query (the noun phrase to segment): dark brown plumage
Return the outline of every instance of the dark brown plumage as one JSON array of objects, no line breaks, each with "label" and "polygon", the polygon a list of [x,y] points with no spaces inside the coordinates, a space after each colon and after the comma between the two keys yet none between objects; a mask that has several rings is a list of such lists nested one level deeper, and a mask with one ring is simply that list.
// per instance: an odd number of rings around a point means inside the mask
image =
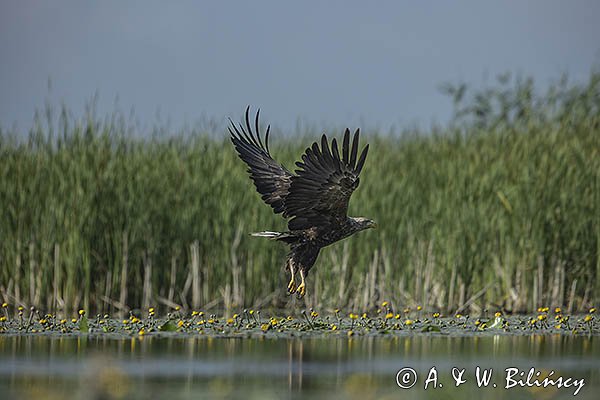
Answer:
[{"label": "dark brown plumage", "polygon": [[[372,220],[360,217],[355,218],[347,216],[348,203],[352,194],[359,184],[359,176],[365,162],[369,146],[365,147],[358,156],[359,129],[356,131],[350,145],[350,132],[347,128],[343,138],[341,155],[336,139],[331,140],[331,147],[326,136],[322,135],[320,148],[316,142],[306,149],[301,162],[296,162],[297,168],[294,174],[278,163],[271,156],[268,145],[270,126],[267,127],[263,143],[259,127],[259,110],[256,114],[253,128],[250,120],[248,107],[245,113],[245,126],[240,123],[237,127],[232,121],[229,130],[232,141],[240,157],[248,166],[248,172],[263,200],[272,207],[276,214],[281,213],[284,218],[289,218],[287,232],[260,232],[252,234],[288,243],[291,249],[286,262],[286,267],[291,273],[288,291],[302,297],[305,293],[305,277],[317,259],[320,249],[362,230],[377,226]],[[300,273],[301,283],[297,288],[294,280],[296,271]]]}]

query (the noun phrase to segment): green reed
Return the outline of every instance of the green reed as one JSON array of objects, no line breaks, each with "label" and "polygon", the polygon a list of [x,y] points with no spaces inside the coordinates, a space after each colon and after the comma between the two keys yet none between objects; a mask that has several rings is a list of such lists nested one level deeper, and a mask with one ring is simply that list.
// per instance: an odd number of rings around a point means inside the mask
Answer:
[{"label": "green reed", "polygon": [[[531,81],[501,77],[497,86],[473,93],[463,86],[443,88],[454,98],[455,118],[447,127],[395,135],[364,132],[372,147],[359,186],[350,203],[350,214],[367,216],[379,222],[379,229],[361,233],[322,252],[308,279],[307,306],[369,308],[385,299],[404,304],[455,311],[500,308],[516,311],[532,311],[543,305],[583,309],[600,298],[600,74],[592,73],[588,82],[580,86],[561,81],[539,96]],[[227,137],[216,132],[181,132],[172,136],[142,137],[117,115],[102,120],[90,112],[83,120],[70,117],[64,109],[56,118],[50,109],[27,135],[0,131],[0,300],[50,309],[128,310],[128,306],[181,305],[186,308],[235,307],[266,304],[281,307],[292,301],[285,296],[284,245],[247,236],[250,231],[285,229],[285,222],[262,203]],[[313,137],[307,132],[297,132],[303,139],[272,135],[272,154],[290,168]]]}]

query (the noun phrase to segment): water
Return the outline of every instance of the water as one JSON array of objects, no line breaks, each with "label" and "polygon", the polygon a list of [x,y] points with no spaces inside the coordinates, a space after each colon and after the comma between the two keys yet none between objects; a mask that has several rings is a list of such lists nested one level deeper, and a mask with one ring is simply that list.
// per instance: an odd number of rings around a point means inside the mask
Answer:
[{"label": "water", "polygon": [[[506,389],[506,368],[515,368],[526,376],[532,367],[540,381],[554,369],[553,378],[571,378],[585,382],[576,398],[595,399],[600,388],[600,345],[597,337],[556,335],[508,336],[458,336],[432,335],[399,336],[287,338],[219,338],[203,336],[119,337],[75,335],[0,335],[0,398],[15,399],[190,399],[215,398],[274,399],[310,396],[314,398],[448,398],[485,397],[489,399],[572,398],[577,386],[566,388],[513,387]],[[397,371],[410,366],[419,377],[411,389],[401,389],[396,382]],[[488,386],[478,387],[475,375],[477,367],[494,370]],[[467,381],[456,388],[452,372],[454,367],[465,370],[461,378]],[[428,376],[430,380],[427,391],[423,387]]]}]

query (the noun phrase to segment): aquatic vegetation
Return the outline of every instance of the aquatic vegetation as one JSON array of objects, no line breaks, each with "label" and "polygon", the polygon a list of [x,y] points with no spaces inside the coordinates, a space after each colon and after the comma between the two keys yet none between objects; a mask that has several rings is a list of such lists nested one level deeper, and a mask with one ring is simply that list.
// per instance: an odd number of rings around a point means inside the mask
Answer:
[{"label": "aquatic vegetation", "polygon": [[42,314],[33,308],[26,316],[22,307],[17,308],[11,317],[8,304],[2,306],[6,313],[0,319],[0,334],[32,334],[41,333],[102,335],[106,334],[138,336],[170,334],[195,335],[204,335],[222,337],[248,337],[266,334],[276,337],[296,337],[322,335],[360,336],[365,335],[407,335],[427,333],[454,335],[502,334],[511,335],[585,334],[590,335],[600,335],[600,321],[594,316],[595,307],[586,314],[563,315],[559,307],[555,309],[554,317],[555,323],[550,323],[551,316],[548,308],[540,308],[538,315],[506,315],[499,311],[490,317],[479,317],[474,321],[468,316],[457,314],[453,316],[443,316],[438,312],[424,314],[408,312],[402,317],[382,309],[369,313],[364,311],[361,317],[355,312],[348,313],[348,317],[342,317],[338,308],[332,313],[321,313],[315,309],[303,310],[297,315],[277,314],[262,318],[259,310],[244,310],[231,316],[211,314],[196,310],[185,313],[178,309],[173,309],[164,316],[158,316],[154,307],[148,308],[147,317],[142,318],[131,313],[128,319],[119,320],[106,314],[87,319],[85,310],[79,310],[77,319],[59,318],[53,313]]}]

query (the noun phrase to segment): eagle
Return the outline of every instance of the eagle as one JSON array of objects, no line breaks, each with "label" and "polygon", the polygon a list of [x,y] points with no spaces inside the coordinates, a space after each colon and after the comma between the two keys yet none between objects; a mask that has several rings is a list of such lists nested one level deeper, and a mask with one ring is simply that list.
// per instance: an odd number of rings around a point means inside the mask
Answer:
[{"label": "eagle", "polygon": [[[288,220],[288,232],[261,231],[250,235],[283,242],[291,247],[284,267],[291,274],[287,289],[289,294],[295,293],[299,299],[306,294],[306,277],[316,261],[321,249],[363,230],[377,226],[373,220],[362,217],[349,217],[347,213],[350,197],[359,185],[359,176],[364,165],[369,147],[365,146],[358,157],[359,139],[359,128],[354,134],[350,145],[351,135],[349,129],[345,130],[340,153],[336,139],[332,139],[330,144],[326,135],[322,136],[320,145],[316,142],[306,149],[300,161],[296,162],[297,169],[294,174],[272,158],[269,148],[270,124],[266,129],[263,142],[259,127],[260,108],[256,113],[253,127],[250,119],[248,106],[245,113],[245,126],[241,123],[237,125],[230,119],[229,133],[233,144],[239,156],[248,166],[248,172],[264,202],[271,206],[275,214],[280,214]],[[296,273],[300,274],[300,284],[296,286]]]}]

